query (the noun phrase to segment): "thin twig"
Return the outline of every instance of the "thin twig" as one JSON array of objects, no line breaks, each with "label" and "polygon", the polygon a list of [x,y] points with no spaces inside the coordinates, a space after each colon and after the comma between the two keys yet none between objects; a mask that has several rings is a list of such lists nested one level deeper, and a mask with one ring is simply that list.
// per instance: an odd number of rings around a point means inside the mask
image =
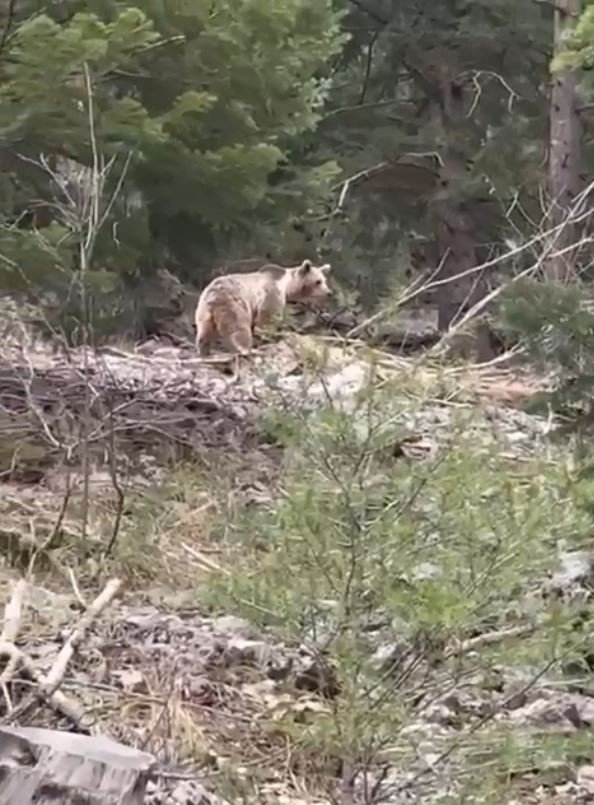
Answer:
[{"label": "thin twig", "polygon": [[109,446],[108,465],[111,482],[117,497],[117,501],[116,512],[113,525],[112,532],[109,542],[104,552],[104,558],[109,557],[115,545],[119,532],[125,504],[125,496],[118,477],[116,462],[116,432],[114,418],[113,406],[111,406],[109,421]]},{"label": "thin twig", "polygon": [[[427,282],[413,290],[407,289],[401,298],[395,304],[381,310],[347,332],[344,338],[352,338],[356,336],[369,326],[387,316],[419,296],[429,291],[442,286],[448,285],[516,258],[533,247],[559,234],[568,223],[574,225],[584,221],[591,217],[592,209],[580,210],[585,200],[594,189],[593,181],[576,200],[575,211],[565,221],[537,234],[523,244],[517,246],[501,255],[490,259],[478,265],[462,271],[453,276]],[[592,242],[592,238],[583,238],[582,240],[554,254],[556,256],[575,249]],[[544,261],[542,257],[521,276],[528,274],[533,269],[540,269]],[[447,253],[441,258],[439,267],[432,272],[431,277],[436,275],[443,264]],[[476,304],[481,305],[482,299]],[[484,304],[478,309],[483,310]],[[552,249],[552,243],[547,248]],[[519,278],[519,274],[513,281]],[[547,253],[547,257],[552,256]],[[414,287],[414,283],[409,287]]]},{"label": "thin twig", "polygon": [[87,608],[87,604],[84,598],[81,593],[73,570],[69,567],[67,571],[71,585],[73,589],[74,594],[78,602],[84,610]]},{"label": "thin twig", "polygon": [[66,488],[59,512],[53,527],[48,537],[41,547],[40,551],[45,552],[54,548],[57,547],[62,531],[62,527],[64,519],[72,493],[72,487],[70,473],[67,473]]}]

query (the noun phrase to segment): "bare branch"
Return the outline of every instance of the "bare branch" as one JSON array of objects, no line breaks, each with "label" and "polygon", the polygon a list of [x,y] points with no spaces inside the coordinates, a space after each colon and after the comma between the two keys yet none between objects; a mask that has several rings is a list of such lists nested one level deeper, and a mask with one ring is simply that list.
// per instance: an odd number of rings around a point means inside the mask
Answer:
[{"label": "bare branch", "polygon": [[[0,686],[6,691],[5,696],[8,705],[10,706],[10,698],[7,693],[6,685],[14,676],[18,669],[22,668],[27,676],[41,687],[43,683],[43,677],[27,654],[15,645],[20,626],[24,598],[27,588],[26,583],[22,578],[15,586],[10,600],[5,609],[5,618],[3,632],[0,638],[0,656],[7,658],[7,663],[0,677]],[[78,704],[69,699],[58,691],[54,691],[48,698],[49,703],[57,710],[67,716],[74,723],[80,726],[84,718],[84,713]],[[18,720],[20,716],[31,704],[30,698],[15,708],[10,707],[6,719],[7,723]]]},{"label": "bare branch", "polygon": [[43,680],[40,686],[40,692],[46,697],[51,698],[63,681],[68,664],[85,637],[88,630],[96,618],[112,601],[120,591],[123,583],[120,579],[115,578],[110,580],[102,592],[92,603],[59,653],[49,672]]},{"label": "bare branch", "polygon": [[[430,278],[438,274],[448,254],[443,255],[438,267],[432,272],[428,281],[415,289],[415,281],[394,304],[383,309],[348,331],[345,338],[354,338],[369,326],[391,314],[415,298],[433,289],[456,282],[462,279],[502,264],[547,241],[552,241],[537,261],[488,297],[489,301],[496,297],[512,283],[529,274],[537,272],[543,265],[544,255],[548,258],[555,242],[555,238],[569,222],[573,225],[589,219],[593,211],[588,208],[583,210],[585,202],[594,189],[594,181],[577,198],[573,209],[566,220],[557,225],[539,233],[525,242],[500,255],[450,277],[436,280]],[[554,252],[553,257],[577,249],[592,242],[592,238],[586,237],[560,251]],[[475,313],[482,311],[488,302],[483,303],[485,298],[475,304]],[[466,316],[464,322],[473,316]]]},{"label": "bare branch", "polygon": [[471,79],[476,91],[470,107],[465,117],[470,118],[476,109],[480,100],[482,93],[482,86],[480,80],[483,76],[497,80],[504,87],[508,94],[507,112],[512,113],[514,101],[519,98],[518,94],[512,88],[509,84],[500,74],[493,71],[483,70],[472,71]]}]

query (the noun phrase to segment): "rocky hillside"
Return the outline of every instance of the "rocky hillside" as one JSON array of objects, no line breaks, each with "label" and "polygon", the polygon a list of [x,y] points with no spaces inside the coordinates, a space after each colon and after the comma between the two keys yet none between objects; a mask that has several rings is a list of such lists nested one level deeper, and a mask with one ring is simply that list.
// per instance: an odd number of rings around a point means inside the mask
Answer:
[{"label": "rocky hillside", "polygon": [[[555,421],[521,412],[520,404],[544,386],[542,380],[492,367],[450,368],[320,336],[292,337],[262,346],[252,364],[233,378],[224,362],[204,364],[189,346],[171,347],[155,341],[94,351],[64,350],[16,325],[7,329],[0,358],[0,418],[2,585],[7,603],[20,576],[27,581],[17,639],[30,660],[23,672],[5,665],[0,716],[4,723],[44,725],[104,734],[151,753],[158,763],[145,801],[166,803],[589,802],[594,796],[594,771],[585,747],[594,718],[588,629],[593,563],[586,544],[591,523],[572,490],[570,446],[553,439]],[[30,699],[30,691],[50,668],[82,610],[114,575],[126,581],[122,592],[96,616],[58,686],[63,699]]]}]

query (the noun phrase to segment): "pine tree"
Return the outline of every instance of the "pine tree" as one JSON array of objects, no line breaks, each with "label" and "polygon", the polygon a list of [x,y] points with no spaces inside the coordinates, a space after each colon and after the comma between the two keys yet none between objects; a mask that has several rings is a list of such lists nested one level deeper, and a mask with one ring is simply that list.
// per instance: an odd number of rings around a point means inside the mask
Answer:
[{"label": "pine tree", "polygon": [[[130,163],[109,221],[97,241],[95,267],[99,290],[116,285],[123,276],[129,282],[164,264],[197,277],[197,269],[209,270],[218,248],[237,233],[279,220],[293,207],[302,210],[328,183],[336,171],[331,163],[301,170],[286,159],[293,141],[314,127],[323,101],[328,60],[340,49],[342,38],[330,0],[256,0],[209,3],[143,3],[131,8],[109,3],[72,3],[63,20],[64,9],[23,19],[13,29],[0,52],[0,132],[4,173],[0,184],[4,261],[1,278],[3,287],[65,289],[70,282],[68,273],[77,270],[76,245],[55,208],[56,186],[49,176],[68,160],[89,166],[92,158],[85,82],[82,78],[85,64],[92,79],[96,145],[104,159]],[[119,170],[112,170],[112,185],[118,181]]]},{"label": "pine tree", "polygon": [[[385,167],[353,187],[345,209],[349,220],[342,226],[335,220],[333,239],[365,281],[372,274],[372,298],[406,270],[442,266],[442,279],[480,263],[497,249],[503,249],[505,236],[522,237],[539,214],[539,191],[547,148],[547,89],[553,18],[548,4],[517,3],[512,0],[492,2],[407,2],[393,3],[359,0],[346,3],[345,27],[352,31],[319,133],[321,154],[339,153],[346,177],[382,163]],[[463,282],[442,287],[437,297],[441,329],[446,328],[462,304],[471,304],[482,288]]]}]

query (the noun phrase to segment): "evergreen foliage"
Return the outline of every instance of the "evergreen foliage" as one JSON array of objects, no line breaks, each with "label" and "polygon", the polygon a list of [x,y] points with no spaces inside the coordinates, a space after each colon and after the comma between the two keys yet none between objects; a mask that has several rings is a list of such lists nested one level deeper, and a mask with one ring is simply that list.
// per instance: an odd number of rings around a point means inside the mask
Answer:
[{"label": "evergreen foliage", "polygon": [[282,222],[292,208],[301,210],[323,192],[338,170],[332,162],[302,168],[287,158],[293,140],[314,127],[326,93],[327,64],[345,39],[338,27],[339,17],[325,0],[237,0],[230,2],[139,4],[72,3],[67,14],[43,12],[17,22],[0,55],[0,132],[4,169],[0,185],[3,256],[0,280],[4,288],[66,292],[77,269],[76,238],[70,237],[53,202],[64,199],[49,171],[64,172],[66,160],[88,167],[92,162],[88,96],[82,70],[86,64],[91,79],[96,149],[105,160],[116,159],[106,192],[113,192],[121,177],[124,162],[129,159],[128,169],[100,238],[89,277],[91,287],[103,294],[122,283],[139,284],[158,267],[177,268],[187,278],[200,281],[200,270],[208,271],[220,245],[259,226]]},{"label": "evergreen foliage", "polygon": [[[551,70],[578,69],[584,103],[583,176],[593,159],[588,127],[593,14],[590,3],[552,62],[554,14],[548,3],[407,0],[396,7],[387,0],[251,0],[115,3],[104,0],[72,0],[59,6],[17,8],[0,42],[0,228],[2,235],[1,288],[25,292],[59,312],[66,298],[74,312],[79,269],[78,238],[55,204],[66,200],[55,175],[77,178],[76,167],[93,164],[85,67],[91,78],[96,150],[111,168],[103,191],[107,199],[118,190],[99,234],[87,280],[96,316],[126,321],[159,270],[165,268],[182,281],[201,286],[220,263],[256,256],[288,262],[308,255],[332,260],[338,277],[369,306],[446,260],[450,274],[505,252],[534,234],[545,218]],[[513,261],[481,278],[487,285],[524,265]],[[454,301],[465,305],[471,290],[463,286]],[[345,189],[340,214],[335,214],[338,194]],[[426,302],[450,292],[446,285]]]}]

